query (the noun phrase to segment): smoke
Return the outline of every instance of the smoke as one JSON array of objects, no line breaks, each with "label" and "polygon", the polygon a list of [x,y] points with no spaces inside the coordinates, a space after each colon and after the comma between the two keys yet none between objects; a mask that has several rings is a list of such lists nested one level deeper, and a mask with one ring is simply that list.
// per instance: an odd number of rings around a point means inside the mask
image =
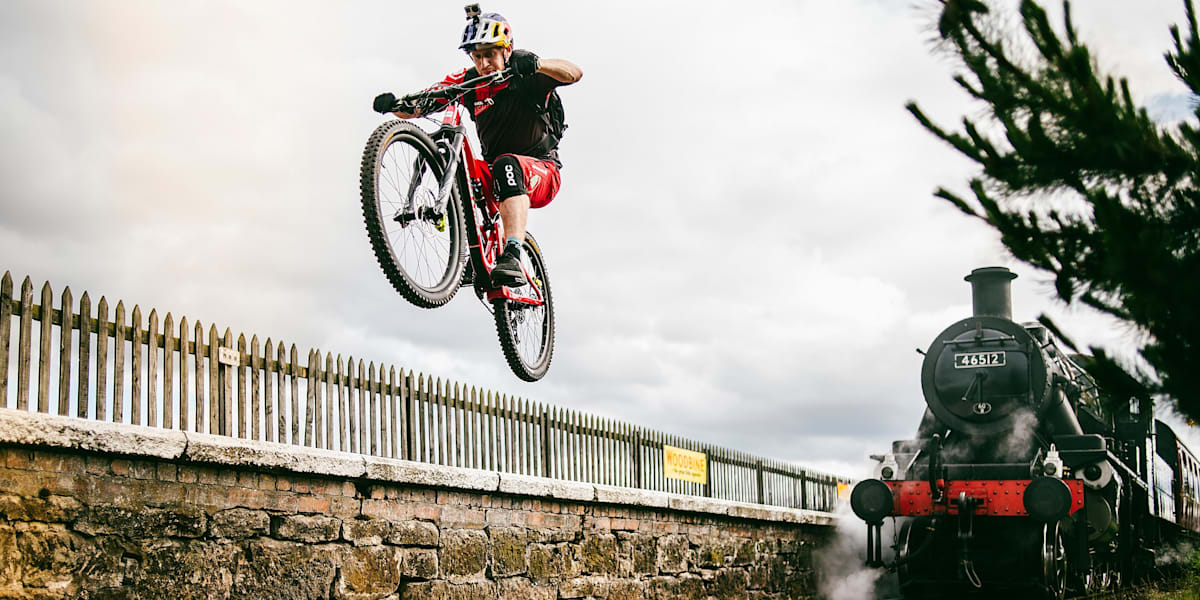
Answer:
[{"label": "smoke", "polygon": [[1023,408],[1016,411],[1012,414],[1012,428],[1006,437],[1000,438],[997,450],[997,459],[1009,462],[1020,462],[1028,459],[1030,449],[1033,445],[1038,425],[1038,417],[1032,409]]},{"label": "smoke", "polygon": [[[848,501],[838,502],[835,512],[838,517],[834,540],[814,557],[819,597],[825,600],[871,600],[878,597],[881,589],[894,586],[892,578],[884,577],[886,570],[879,568],[869,568],[865,564],[867,550],[866,541],[866,524],[851,512]],[[884,546],[885,561],[890,558],[890,545],[885,539]],[[885,537],[891,531],[893,522],[888,522],[884,528]]]},{"label": "smoke", "polygon": [[1180,568],[1189,565],[1194,559],[1196,550],[1192,544],[1186,541],[1181,541],[1175,545],[1157,549],[1155,560],[1155,564],[1156,568],[1163,569]]}]

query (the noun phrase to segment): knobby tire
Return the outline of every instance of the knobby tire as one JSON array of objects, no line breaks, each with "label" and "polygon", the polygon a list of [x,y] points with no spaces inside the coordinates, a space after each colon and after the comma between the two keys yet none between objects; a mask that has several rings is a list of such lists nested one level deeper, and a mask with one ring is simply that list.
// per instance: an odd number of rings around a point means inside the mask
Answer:
[{"label": "knobby tire", "polygon": [[[381,174],[389,148],[396,144],[405,144],[425,159],[422,171],[412,175],[420,178],[427,169],[434,182],[441,179],[445,163],[431,137],[414,124],[401,120],[393,120],[381,124],[371,135],[364,150],[360,171],[360,190],[364,220],[370,242],[376,258],[389,281],[400,295],[419,308],[434,308],[445,304],[455,295],[461,281],[465,260],[465,237],[458,179],[453,183],[444,224],[449,233],[446,259],[428,270],[436,280],[428,285],[416,280],[416,274],[408,272],[402,262],[388,230],[389,223],[401,227],[393,218],[395,207],[380,199],[391,185],[403,200],[406,190],[397,189],[410,184],[409,180],[397,181],[397,174],[381,181]],[[416,220],[407,226],[428,228],[429,224]],[[424,250],[413,250],[417,261],[425,258]]]},{"label": "knobby tire", "polygon": [[[532,277],[538,284],[543,293],[545,302],[540,307],[522,308],[519,303],[501,298],[494,301],[495,309],[493,313],[499,341],[507,362],[514,374],[524,381],[537,382],[547,373],[552,358],[554,339],[554,315],[550,282],[544,259],[537,244],[532,235],[527,233],[523,248],[523,263]],[[540,313],[543,317],[540,326],[535,328],[529,324]]]}]

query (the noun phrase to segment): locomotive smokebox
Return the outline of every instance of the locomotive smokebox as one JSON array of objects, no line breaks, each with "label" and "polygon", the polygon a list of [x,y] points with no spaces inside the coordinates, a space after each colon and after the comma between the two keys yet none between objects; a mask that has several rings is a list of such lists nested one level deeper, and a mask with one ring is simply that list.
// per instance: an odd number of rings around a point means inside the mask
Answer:
[{"label": "locomotive smokebox", "polygon": [[972,284],[972,296],[974,316],[993,316],[1012,321],[1011,281],[1018,276],[1005,267],[985,267],[975,269],[963,279]]}]

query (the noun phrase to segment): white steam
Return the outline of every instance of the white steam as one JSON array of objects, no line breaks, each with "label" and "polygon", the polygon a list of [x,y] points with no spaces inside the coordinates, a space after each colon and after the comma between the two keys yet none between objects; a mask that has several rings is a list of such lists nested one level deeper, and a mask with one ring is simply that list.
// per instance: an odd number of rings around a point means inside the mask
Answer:
[{"label": "white steam", "polygon": [[[814,557],[818,585],[819,597],[828,600],[871,600],[877,597],[876,590],[885,571],[880,568],[870,568],[865,565],[867,548],[866,543],[866,524],[851,512],[848,501],[840,501],[835,510],[838,517],[834,540]],[[885,540],[883,544],[886,555],[891,545]],[[886,532],[891,527],[884,527]]]}]

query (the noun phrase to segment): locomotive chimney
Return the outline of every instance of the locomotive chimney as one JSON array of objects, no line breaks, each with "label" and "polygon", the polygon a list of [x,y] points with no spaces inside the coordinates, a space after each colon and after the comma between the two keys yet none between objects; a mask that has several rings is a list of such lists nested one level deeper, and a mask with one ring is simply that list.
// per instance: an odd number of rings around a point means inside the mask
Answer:
[{"label": "locomotive chimney", "polygon": [[1005,267],[985,267],[975,269],[964,279],[972,284],[972,295],[974,316],[992,316],[1012,320],[1011,281],[1018,276]]}]

